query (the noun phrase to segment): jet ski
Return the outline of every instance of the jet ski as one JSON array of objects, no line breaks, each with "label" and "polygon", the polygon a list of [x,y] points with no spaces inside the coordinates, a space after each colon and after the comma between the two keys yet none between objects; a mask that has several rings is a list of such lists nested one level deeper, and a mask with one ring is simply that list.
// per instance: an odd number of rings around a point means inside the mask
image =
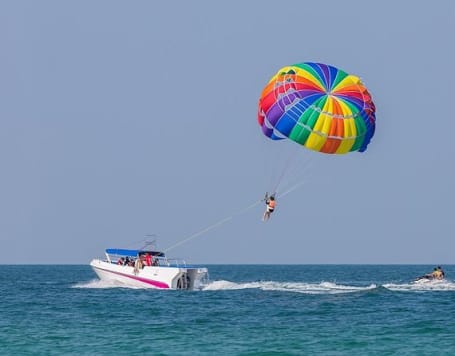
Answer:
[{"label": "jet ski", "polygon": [[441,281],[445,278],[436,278],[431,275],[425,275],[418,277],[412,282],[415,284],[424,284],[434,282]]}]

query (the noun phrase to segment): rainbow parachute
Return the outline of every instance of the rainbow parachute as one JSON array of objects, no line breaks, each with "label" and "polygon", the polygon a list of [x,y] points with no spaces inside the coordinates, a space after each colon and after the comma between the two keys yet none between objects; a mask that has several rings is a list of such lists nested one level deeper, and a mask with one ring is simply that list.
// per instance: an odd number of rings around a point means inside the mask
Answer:
[{"label": "rainbow parachute", "polygon": [[271,79],[264,89],[259,101],[258,120],[264,134],[274,140],[278,140],[287,138],[315,151],[331,154],[342,154],[354,151],[364,152],[375,132],[375,107],[370,94],[359,78],[327,64],[307,62],[281,68]]}]

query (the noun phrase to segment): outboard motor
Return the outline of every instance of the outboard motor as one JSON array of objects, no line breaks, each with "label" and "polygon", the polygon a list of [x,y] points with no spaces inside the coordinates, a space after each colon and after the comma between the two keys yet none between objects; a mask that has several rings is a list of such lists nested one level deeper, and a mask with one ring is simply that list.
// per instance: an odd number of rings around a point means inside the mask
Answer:
[{"label": "outboard motor", "polygon": [[191,284],[190,283],[190,279],[187,273],[183,273],[179,278],[177,281],[177,285],[176,288],[179,289],[189,289]]}]

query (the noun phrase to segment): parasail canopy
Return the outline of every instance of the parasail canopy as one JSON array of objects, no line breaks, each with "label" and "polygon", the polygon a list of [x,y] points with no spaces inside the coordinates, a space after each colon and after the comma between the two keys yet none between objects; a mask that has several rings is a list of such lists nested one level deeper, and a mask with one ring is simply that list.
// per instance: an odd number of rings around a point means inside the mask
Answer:
[{"label": "parasail canopy", "polygon": [[315,151],[330,154],[343,154],[355,151],[364,152],[375,132],[375,107],[370,94],[367,89],[359,78],[335,67],[320,63],[306,62],[281,68],[270,80],[263,90],[259,100],[258,115],[258,121],[265,136],[273,140],[288,139]]}]

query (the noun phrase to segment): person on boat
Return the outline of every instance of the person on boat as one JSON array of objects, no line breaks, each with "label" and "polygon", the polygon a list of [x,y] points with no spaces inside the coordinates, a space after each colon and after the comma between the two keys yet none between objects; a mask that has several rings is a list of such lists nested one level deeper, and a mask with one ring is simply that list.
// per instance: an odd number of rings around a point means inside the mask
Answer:
[{"label": "person on boat", "polygon": [[124,258],[122,257],[120,257],[117,262],[117,265],[124,265]]},{"label": "person on boat", "polygon": [[442,266],[437,266],[439,267],[434,268],[434,272],[433,270],[432,275],[433,279],[442,280],[444,278],[445,274],[441,267]]},{"label": "person on boat", "polygon": [[441,266],[436,267],[439,269],[442,274],[442,278],[445,278],[445,273],[441,267]]},{"label": "person on boat", "polygon": [[152,258],[151,254],[147,252],[145,256],[145,265],[147,266],[151,266],[152,264]]},{"label": "person on boat", "polygon": [[445,274],[441,267],[439,266],[437,267],[435,267],[431,273],[428,273],[421,277],[419,278],[423,278],[431,280],[440,280],[444,279]]},{"label": "person on boat", "polygon": [[144,265],[141,257],[140,257],[138,258],[137,258],[134,264],[134,274],[138,274],[141,269],[143,269]]},{"label": "person on boat", "polygon": [[271,213],[275,210],[276,204],[276,203],[274,195],[268,196],[268,193],[266,193],[265,197],[266,209],[263,216],[263,221],[267,221],[270,217]]}]

